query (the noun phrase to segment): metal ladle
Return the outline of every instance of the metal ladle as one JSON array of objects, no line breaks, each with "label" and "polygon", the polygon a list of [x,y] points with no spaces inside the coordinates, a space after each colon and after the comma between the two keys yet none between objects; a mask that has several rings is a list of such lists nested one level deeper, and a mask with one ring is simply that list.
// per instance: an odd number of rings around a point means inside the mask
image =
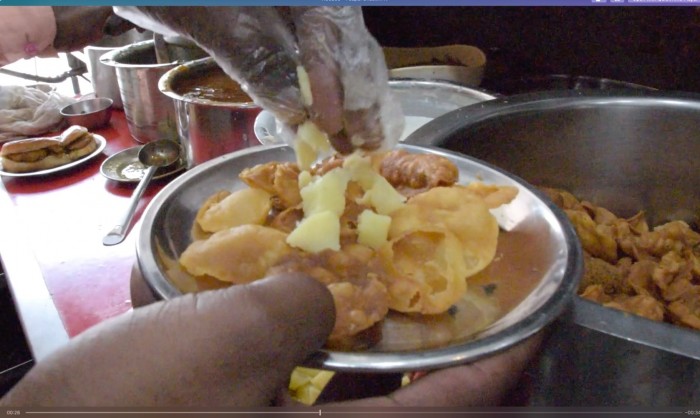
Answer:
[{"label": "metal ladle", "polygon": [[180,154],[180,147],[176,142],[169,140],[160,140],[148,143],[139,150],[138,159],[147,169],[144,175],[135,189],[131,198],[129,208],[126,214],[108,234],[103,238],[103,244],[107,246],[115,245],[121,243],[125,238],[139,202],[142,195],[158,168],[168,166],[178,161]]}]

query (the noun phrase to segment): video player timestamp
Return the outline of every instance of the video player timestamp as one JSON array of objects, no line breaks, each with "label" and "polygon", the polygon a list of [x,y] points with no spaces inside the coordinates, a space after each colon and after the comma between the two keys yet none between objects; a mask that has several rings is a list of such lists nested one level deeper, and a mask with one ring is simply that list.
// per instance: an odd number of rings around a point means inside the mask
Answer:
[{"label": "video player timestamp", "polygon": [[16,409],[10,409],[6,410],[6,415],[9,416],[17,416],[21,415],[21,411]]},{"label": "video player timestamp", "polygon": [[686,410],[686,415],[689,415],[700,416],[700,410],[688,410],[687,412]]}]

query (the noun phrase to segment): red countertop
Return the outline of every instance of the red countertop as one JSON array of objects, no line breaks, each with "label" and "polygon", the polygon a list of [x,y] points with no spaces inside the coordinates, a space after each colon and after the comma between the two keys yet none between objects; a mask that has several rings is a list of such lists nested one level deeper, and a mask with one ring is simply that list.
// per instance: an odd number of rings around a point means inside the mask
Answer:
[{"label": "red countertop", "polygon": [[[20,286],[32,269],[25,268],[32,262],[36,263],[49,294],[67,334],[71,337],[104,320],[130,310],[132,306],[129,286],[131,270],[135,262],[135,238],[138,233],[140,215],[151,199],[174,176],[151,182],[140,203],[128,237],[121,244],[109,247],[102,244],[102,240],[128,208],[129,199],[136,185],[132,183],[121,183],[107,179],[100,174],[100,165],[108,157],[124,149],[140,145],[129,134],[123,112],[115,111],[108,127],[93,131],[107,139],[107,145],[101,155],[71,169],[40,177],[2,177],[4,190],[0,189],[0,195],[6,199],[3,209],[2,222],[9,231],[2,236],[6,250],[14,240],[25,243],[23,251],[3,251],[2,256],[10,287]],[[21,315],[28,295],[21,296],[15,291],[15,298],[25,329],[34,326]],[[7,257],[18,257],[15,263]],[[24,259],[20,262],[18,252]]]}]

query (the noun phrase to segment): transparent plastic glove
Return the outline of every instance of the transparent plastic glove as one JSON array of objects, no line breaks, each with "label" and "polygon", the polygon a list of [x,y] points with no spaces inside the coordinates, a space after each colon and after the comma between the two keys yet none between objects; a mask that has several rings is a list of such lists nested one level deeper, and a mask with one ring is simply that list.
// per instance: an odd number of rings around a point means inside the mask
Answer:
[{"label": "transparent plastic glove", "polygon": [[[275,115],[276,119],[284,124],[284,140],[290,143],[296,132],[296,127],[310,119],[327,134],[333,147],[341,153],[348,153],[358,148],[369,150],[394,147],[403,129],[403,118],[399,104],[393,97],[388,85],[388,73],[381,48],[367,30],[359,7],[116,7],[116,13],[139,26],[167,35],[180,35],[192,40],[211,55],[226,73],[241,84],[246,91],[258,104]],[[299,73],[308,75],[310,95],[302,94],[303,80],[300,87]]]}]

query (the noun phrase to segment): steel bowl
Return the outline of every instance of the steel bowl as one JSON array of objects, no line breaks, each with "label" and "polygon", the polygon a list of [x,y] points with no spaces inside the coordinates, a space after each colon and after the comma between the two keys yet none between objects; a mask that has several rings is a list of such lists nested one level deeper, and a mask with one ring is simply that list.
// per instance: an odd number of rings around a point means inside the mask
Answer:
[{"label": "steel bowl", "polygon": [[260,145],[254,133],[254,122],[261,110],[243,91],[235,81],[230,80],[229,89],[239,88],[240,100],[234,101],[221,100],[213,93],[217,89],[202,85],[197,94],[191,94],[181,90],[180,85],[204,78],[209,75],[224,74],[212,58],[203,58],[182,64],[165,73],[159,80],[159,88],[162,93],[173,100],[175,108],[177,132],[184,149],[188,168],[224,154],[252,146]]},{"label": "steel bowl", "polygon": [[113,101],[109,98],[94,98],[82,100],[70,105],[66,106],[60,110],[60,113],[67,122],[71,125],[79,125],[89,129],[96,129],[105,126],[110,122],[113,108]]},{"label": "steel bowl", "polygon": [[[643,91],[550,91],[506,97],[453,111],[427,124],[406,139],[407,143],[441,147],[483,160],[523,178],[531,184],[564,188],[578,196],[626,217],[644,209],[651,226],[680,218],[696,228],[700,223],[700,195],[698,191],[700,139],[700,94]],[[700,403],[700,388],[687,386],[700,375],[700,332],[631,315],[576,297],[565,323],[559,324],[534,374],[540,379],[533,388],[534,404],[584,406],[603,405],[670,406]]]},{"label": "steel bowl", "polygon": [[109,67],[113,67],[116,71],[120,94],[129,131],[133,138],[140,143],[145,143],[162,139],[177,139],[174,104],[171,99],[161,93],[158,88],[158,82],[161,76],[183,62],[175,60],[168,63],[158,63],[155,45],[153,39],[124,46],[101,55],[100,63]]},{"label": "steel bowl", "polygon": [[[457,323],[445,316],[448,325],[440,320],[413,323],[401,315],[387,317],[383,324],[383,338],[379,345],[367,351],[354,352],[322,350],[309,359],[307,366],[347,371],[390,372],[431,369],[469,362],[505,349],[530,336],[555,319],[569,303],[582,269],[581,251],[574,233],[563,212],[541,197],[540,193],[520,179],[480,161],[437,149],[401,145],[411,152],[442,155],[453,161],[459,169],[462,183],[479,179],[487,183],[516,186],[519,191],[517,199],[494,212],[502,228],[498,251],[500,255],[491,265],[489,274],[495,277],[516,276],[532,282],[532,288],[522,301],[490,325],[471,331],[469,322],[457,330],[451,329]],[[186,290],[197,291],[193,278],[179,267],[178,258],[192,241],[191,231],[197,210],[207,197],[221,190],[234,190],[246,187],[237,177],[244,168],[270,161],[295,161],[292,148],[285,146],[260,146],[229,154],[204,163],[186,172],[164,188],[152,201],[144,212],[142,228],[137,240],[137,259],[141,275],[157,297],[167,299],[178,297]],[[424,341],[415,335],[428,336],[441,332],[444,336],[446,324],[450,329],[450,339],[435,347],[424,346]]]},{"label": "steel bowl", "polygon": [[83,52],[86,59],[91,85],[95,93],[95,97],[106,97],[112,99],[114,108],[119,109],[123,109],[123,105],[120,92],[115,68],[107,66],[99,61],[100,57],[106,53],[127,45],[137,42],[152,39],[153,33],[145,30],[140,32],[134,28],[116,36],[105,35],[97,41],[84,48]]}]

